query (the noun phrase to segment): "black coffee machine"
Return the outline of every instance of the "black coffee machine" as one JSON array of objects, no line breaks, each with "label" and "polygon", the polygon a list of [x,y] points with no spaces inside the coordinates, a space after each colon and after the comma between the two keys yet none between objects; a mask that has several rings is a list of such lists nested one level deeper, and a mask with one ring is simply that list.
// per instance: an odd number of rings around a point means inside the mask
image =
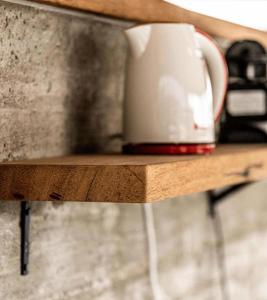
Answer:
[{"label": "black coffee machine", "polygon": [[263,143],[267,142],[267,56],[265,48],[256,41],[245,40],[233,43],[226,52],[226,59],[229,71],[229,80],[228,89],[224,111],[221,120],[221,125],[219,138],[219,142],[224,143]]}]

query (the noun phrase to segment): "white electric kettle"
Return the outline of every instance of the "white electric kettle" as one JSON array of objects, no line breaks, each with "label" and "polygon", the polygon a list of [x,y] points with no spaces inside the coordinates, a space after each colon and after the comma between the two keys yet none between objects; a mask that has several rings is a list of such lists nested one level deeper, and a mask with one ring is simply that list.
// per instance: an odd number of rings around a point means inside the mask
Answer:
[{"label": "white electric kettle", "polygon": [[214,124],[222,110],[227,84],[228,74],[224,57],[212,39],[205,34],[195,30],[194,26],[187,24],[148,24],[134,27],[125,31],[130,49],[127,67],[124,109],[124,137],[125,145],[124,149],[128,152],[139,153],[159,153],[163,154],[180,153],[206,153],[211,151],[215,146]]}]

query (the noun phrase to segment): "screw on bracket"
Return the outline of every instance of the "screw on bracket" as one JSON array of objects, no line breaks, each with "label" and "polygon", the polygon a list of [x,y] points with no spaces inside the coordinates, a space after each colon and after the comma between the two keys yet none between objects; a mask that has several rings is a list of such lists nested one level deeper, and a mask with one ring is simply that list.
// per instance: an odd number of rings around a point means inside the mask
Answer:
[{"label": "screw on bracket", "polygon": [[23,201],[21,202],[20,223],[21,243],[20,252],[20,264],[21,262],[20,269],[20,274],[24,276],[28,274],[29,253],[30,247],[29,243],[30,225],[30,208],[31,210],[30,203],[27,201]]}]

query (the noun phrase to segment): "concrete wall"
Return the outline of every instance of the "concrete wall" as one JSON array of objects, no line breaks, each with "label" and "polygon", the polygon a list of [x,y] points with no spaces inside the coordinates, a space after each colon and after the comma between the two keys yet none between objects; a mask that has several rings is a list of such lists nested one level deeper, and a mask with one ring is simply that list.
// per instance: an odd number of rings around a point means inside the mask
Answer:
[{"label": "concrete wall", "polygon": [[[105,24],[92,18],[74,17],[0,1],[0,133],[1,137],[0,150],[1,160],[49,156],[88,151],[119,151],[121,143],[121,105],[123,98],[123,84],[125,61],[127,46],[119,26]],[[64,203],[34,203],[32,208],[30,274],[26,277],[19,277],[19,202],[0,202],[0,299],[17,300],[122,300],[153,300],[149,279],[147,239],[143,207],[139,205]],[[266,181],[252,185],[220,205],[217,218],[213,220],[209,217],[205,193],[169,200],[153,205],[155,219],[159,259],[159,281],[168,299],[199,300],[219,300],[224,299],[267,300],[267,272],[265,266],[267,262],[267,202],[265,198],[267,190]]]}]

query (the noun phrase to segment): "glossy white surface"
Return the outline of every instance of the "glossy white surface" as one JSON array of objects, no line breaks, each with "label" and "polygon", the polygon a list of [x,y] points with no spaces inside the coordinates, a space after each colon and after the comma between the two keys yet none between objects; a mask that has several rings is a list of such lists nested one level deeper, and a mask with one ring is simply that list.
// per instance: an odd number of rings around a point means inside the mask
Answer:
[{"label": "glossy white surface", "polygon": [[[226,74],[224,62],[217,47],[211,40],[196,32],[192,25],[184,24],[149,24],[135,27],[125,31],[130,47],[127,69],[124,111],[124,137],[126,143],[210,143],[214,142],[213,93],[216,100],[215,108],[216,114],[222,103],[226,81]],[[212,86],[206,62],[202,54],[206,57],[211,74]]]}]

